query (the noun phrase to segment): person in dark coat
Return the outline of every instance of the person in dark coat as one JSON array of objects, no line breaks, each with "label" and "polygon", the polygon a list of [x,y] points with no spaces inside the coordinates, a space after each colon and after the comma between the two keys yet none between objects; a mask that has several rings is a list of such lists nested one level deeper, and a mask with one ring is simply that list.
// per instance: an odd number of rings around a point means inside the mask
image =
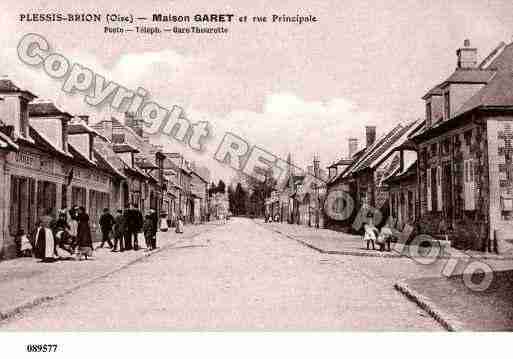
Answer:
[{"label": "person in dark coat", "polygon": [[80,260],[83,256],[87,260],[91,255],[92,257],[93,248],[91,231],[89,223],[89,216],[86,212],[84,207],[79,207],[78,216],[77,244],[78,246],[78,257]]},{"label": "person in dark coat", "polygon": [[99,222],[102,234],[102,241],[99,247],[99,248],[103,248],[104,244],[106,243],[109,245],[110,249],[113,249],[113,245],[110,238],[110,234],[112,230],[112,228],[114,224],[114,218],[110,213],[108,208],[104,208],[103,212],[104,212],[101,216]]},{"label": "person in dark coat", "polygon": [[61,209],[59,213],[58,219],[53,223],[53,229],[52,227],[55,242],[56,252],[60,258],[69,258],[73,253],[72,239],[70,233],[71,228],[68,222],[67,213],[66,209]]},{"label": "person in dark coat", "polygon": [[143,226],[143,232],[145,237],[146,243],[148,250],[152,250],[156,249],[156,244],[157,222],[157,218],[155,210],[150,210],[146,216]]},{"label": "person in dark coat", "polygon": [[118,242],[119,244],[119,251],[123,253],[124,249],[123,238],[125,234],[125,217],[122,210],[118,209],[116,214],[114,218],[114,222],[113,233],[114,239],[113,252],[117,252]]},{"label": "person in dark coat", "polygon": [[139,246],[137,236],[142,230],[144,220],[141,211],[133,205],[128,209],[126,210],[125,215],[126,222],[125,229],[125,249],[131,249],[138,250]]}]

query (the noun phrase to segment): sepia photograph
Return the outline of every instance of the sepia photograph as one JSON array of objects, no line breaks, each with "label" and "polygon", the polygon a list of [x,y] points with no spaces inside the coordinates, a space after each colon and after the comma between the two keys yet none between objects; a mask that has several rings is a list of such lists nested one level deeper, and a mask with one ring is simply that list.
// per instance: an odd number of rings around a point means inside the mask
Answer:
[{"label": "sepia photograph", "polygon": [[[329,348],[328,337],[336,354],[342,345],[357,346],[356,352],[412,356],[409,346],[417,353],[427,339],[453,344],[451,332],[465,332],[465,341],[457,345],[472,353],[480,332],[511,332],[513,328],[513,3],[506,1],[392,1],[348,0],[242,1],[224,0],[194,1],[4,0],[0,5],[0,197],[0,341],[13,345],[13,353],[72,353],[116,355],[116,341],[126,352],[164,355],[165,342],[200,348],[205,333],[202,356],[213,356],[207,341],[226,349],[233,341],[256,356],[284,356],[292,346],[300,355],[311,356],[301,345]],[[257,355],[265,347],[259,340],[276,342],[275,350]],[[406,344],[398,338],[417,338]]]}]

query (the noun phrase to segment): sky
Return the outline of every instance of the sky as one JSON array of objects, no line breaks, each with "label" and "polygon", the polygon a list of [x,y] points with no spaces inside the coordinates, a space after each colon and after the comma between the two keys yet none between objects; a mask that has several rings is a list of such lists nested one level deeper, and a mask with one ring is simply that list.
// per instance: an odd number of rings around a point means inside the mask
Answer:
[{"label": "sky", "polygon": [[[175,105],[183,107],[191,121],[209,121],[214,135],[206,144],[207,150],[201,155],[165,136],[154,139],[171,151],[180,151],[197,163],[209,167],[214,178],[229,179],[235,175],[231,169],[218,163],[213,156],[225,132],[232,132],[281,158],[290,153],[298,166],[305,167],[317,153],[324,167],[347,155],[347,138],[356,136],[363,147],[365,125],[376,125],[378,136],[395,125],[424,117],[423,94],[450,74],[456,66],[456,50],[468,38],[481,59],[501,41],[511,42],[513,34],[513,1],[386,1],[266,1],[170,1],[80,1],[48,1],[4,0],[0,5],[0,20],[3,25],[0,34],[0,74],[8,76],[40,97],[52,100],[71,113],[92,115],[93,123],[107,115],[84,103],[82,94],[68,95],[61,91],[62,82],[50,78],[43,71],[23,65],[16,56],[16,46],[23,35],[32,31],[47,38],[55,51],[131,89],[141,86],[150,91],[152,99],[169,108]],[[143,34],[103,34],[103,25],[95,23],[27,23],[18,21],[21,13],[53,12],[90,12],[130,14],[149,17],[155,12],[189,15],[200,13],[233,13],[237,15],[315,15],[319,21],[309,24],[230,24],[228,34],[211,35]]]}]

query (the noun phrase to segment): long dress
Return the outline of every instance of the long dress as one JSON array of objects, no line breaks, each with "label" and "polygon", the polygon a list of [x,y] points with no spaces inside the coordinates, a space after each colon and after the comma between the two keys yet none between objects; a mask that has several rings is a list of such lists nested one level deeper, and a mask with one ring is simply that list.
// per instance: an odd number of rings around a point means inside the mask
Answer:
[{"label": "long dress", "polygon": [[55,260],[55,246],[54,239],[52,231],[48,228],[41,226],[36,230],[36,246],[35,244],[36,250],[36,257],[41,259],[45,261],[50,261]]},{"label": "long dress", "polygon": [[78,253],[87,256],[92,256],[92,239],[91,230],[89,224],[89,216],[85,213],[79,216],[79,221],[77,231],[77,237]]},{"label": "long dress", "polygon": [[177,221],[176,228],[175,232],[178,233],[183,233],[183,222],[181,218],[180,217]]}]

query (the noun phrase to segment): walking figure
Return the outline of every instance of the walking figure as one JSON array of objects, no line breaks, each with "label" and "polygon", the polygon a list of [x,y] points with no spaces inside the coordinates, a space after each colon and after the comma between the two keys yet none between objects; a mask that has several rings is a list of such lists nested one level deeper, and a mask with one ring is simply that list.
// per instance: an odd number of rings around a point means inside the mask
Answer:
[{"label": "walking figure", "polygon": [[153,210],[149,210],[145,218],[143,226],[143,231],[145,238],[147,250],[152,250],[156,249],[156,243],[157,225],[156,212]]},{"label": "walking figure", "polygon": [[99,222],[102,234],[102,241],[99,247],[99,248],[103,248],[104,244],[106,243],[109,245],[110,249],[113,249],[113,245],[110,238],[110,234],[112,230],[114,223],[114,218],[110,213],[108,208],[104,208],[102,216],[100,218]]},{"label": "walking figure", "polygon": [[114,219],[114,225],[113,230],[114,242],[112,251],[117,252],[118,244],[119,242],[119,252],[123,252],[124,250],[124,237],[126,229],[125,228],[125,217],[122,210],[118,208],[116,215]]},{"label": "walking figure", "polygon": [[79,207],[78,214],[78,218],[77,241],[78,249],[77,258],[80,259],[84,258],[87,259],[92,256],[93,251],[92,236],[90,227],[89,222],[89,216],[86,212],[84,207]]}]

